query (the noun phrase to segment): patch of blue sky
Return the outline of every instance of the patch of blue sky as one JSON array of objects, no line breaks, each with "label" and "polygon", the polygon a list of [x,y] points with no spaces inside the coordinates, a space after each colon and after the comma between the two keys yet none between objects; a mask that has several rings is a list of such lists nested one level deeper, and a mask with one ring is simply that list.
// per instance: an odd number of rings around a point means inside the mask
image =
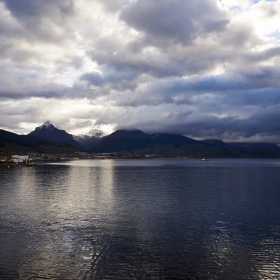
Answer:
[{"label": "patch of blue sky", "polygon": [[[264,0],[267,2],[276,2],[279,0]],[[258,3],[259,2],[263,0],[254,0],[253,3],[254,4]],[[219,0],[220,2],[223,0]],[[238,5],[237,4],[237,6],[238,6]]]},{"label": "patch of blue sky", "polygon": [[[266,2],[277,2],[277,0],[266,0]],[[262,0],[254,0],[254,4],[255,4],[261,1]]]},{"label": "patch of blue sky", "polygon": [[[253,3],[253,4],[257,4],[259,2],[263,0],[254,0]],[[279,0],[264,0],[267,2],[276,2]],[[219,0],[220,2],[223,0]],[[238,5],[237,4],[237,6],[238,6]]]},{"label": "patch of blue sky", "polygon": [[[236,6],[232,6],[228,9],[231,11],[242,11],[242,10],[241,6],[237,4]],[[253,5],[256,4],[261,1],[270,2],[276,2],[279,0],[254,0],[252,3]],[[222,2],[222,0],[218,0],[221,2]]]},{"label": "patch of blue sky", "polygon": [[279,44],[280,42],[280,30],[278,30],[272,33],[267,35],[267,37],[271,38],[275,38],[278,42]]}]

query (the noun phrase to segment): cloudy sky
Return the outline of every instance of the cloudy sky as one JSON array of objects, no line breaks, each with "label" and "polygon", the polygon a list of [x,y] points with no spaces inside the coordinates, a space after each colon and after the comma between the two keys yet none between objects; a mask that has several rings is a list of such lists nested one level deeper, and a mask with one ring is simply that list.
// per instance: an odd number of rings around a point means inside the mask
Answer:
[{"label": "cloudy sky", "polygon": [[147,132],[165,132],[181,134],[198,139],[207,138],[217,138],[233,141],[266,141],[280,143],[280,1],[254,0],[78,0],[0,0],[0,128],[22,134],[28,133],[48,119],[56,126],[74,134],[85,133],[96,127],[108,133],[120,128],[137,128]]}]

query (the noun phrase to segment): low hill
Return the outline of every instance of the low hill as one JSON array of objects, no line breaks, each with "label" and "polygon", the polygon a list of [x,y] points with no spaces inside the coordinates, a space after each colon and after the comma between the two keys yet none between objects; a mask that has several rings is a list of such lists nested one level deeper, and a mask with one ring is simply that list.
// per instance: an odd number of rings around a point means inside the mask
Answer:
[{"label": "low hill", "polygon": [[255,143],[245,142],[243,143],[226,143],[228,146],[244,148],[253,149],[269,149],[280,150],[280,147],[277,145],[273,143]]},{"label": "low hill", "polygon": [[251,142],[223,142],[222,140],[216,139],[206,139],[201,141],[202,142],[210,146],[221,146],[225,147],[225,146],[229,147],[233,147],[251,149],[267,149],[280,150],[280,147],[277,145],[273,143],[269,143]]},{"label": "low hill", "polygon": [[280,150],[268,148],[251,149],[239,147],[221,146],[209,146],[198,144],[200,145],[194,144],[196,145],[187,145],[177,148],[171,145],[156,145],[150,148],[134,151],[138,154],[143,155],[150,154],[154,154],[165,157],[175,157],[206,158],[280,158]]}]

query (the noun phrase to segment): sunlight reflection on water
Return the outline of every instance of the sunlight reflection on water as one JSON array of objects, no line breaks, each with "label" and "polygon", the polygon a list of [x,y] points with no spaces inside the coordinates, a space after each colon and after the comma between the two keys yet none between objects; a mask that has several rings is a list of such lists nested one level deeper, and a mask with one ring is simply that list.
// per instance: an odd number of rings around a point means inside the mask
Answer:
[{"label": "sunlight reflection on water", "polygon": [[280,243],[280,205],[280,185],[279,160],[213,160],[206,164],[196,160],[89,160],[40,165],[33,168],[18,168],[10,170],[0,170],[0,193],[1,197],[0,234],[0,279],[38,279],[42,278],[63,279],[168,279],[273,279],[279,279]]}]

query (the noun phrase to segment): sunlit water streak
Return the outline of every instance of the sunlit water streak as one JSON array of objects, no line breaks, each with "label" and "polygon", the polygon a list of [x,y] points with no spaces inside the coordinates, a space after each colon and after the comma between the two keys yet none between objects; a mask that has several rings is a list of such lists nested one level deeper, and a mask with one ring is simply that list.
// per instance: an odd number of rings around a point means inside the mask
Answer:
[{"label": "sunlit water streak", "polygon": [[212,160],[204,164],[198,160],[89,160],[40,165],[30,168],[0,169],[0,279],[175,279],[280,279],[280,160],[247,160]]}]

